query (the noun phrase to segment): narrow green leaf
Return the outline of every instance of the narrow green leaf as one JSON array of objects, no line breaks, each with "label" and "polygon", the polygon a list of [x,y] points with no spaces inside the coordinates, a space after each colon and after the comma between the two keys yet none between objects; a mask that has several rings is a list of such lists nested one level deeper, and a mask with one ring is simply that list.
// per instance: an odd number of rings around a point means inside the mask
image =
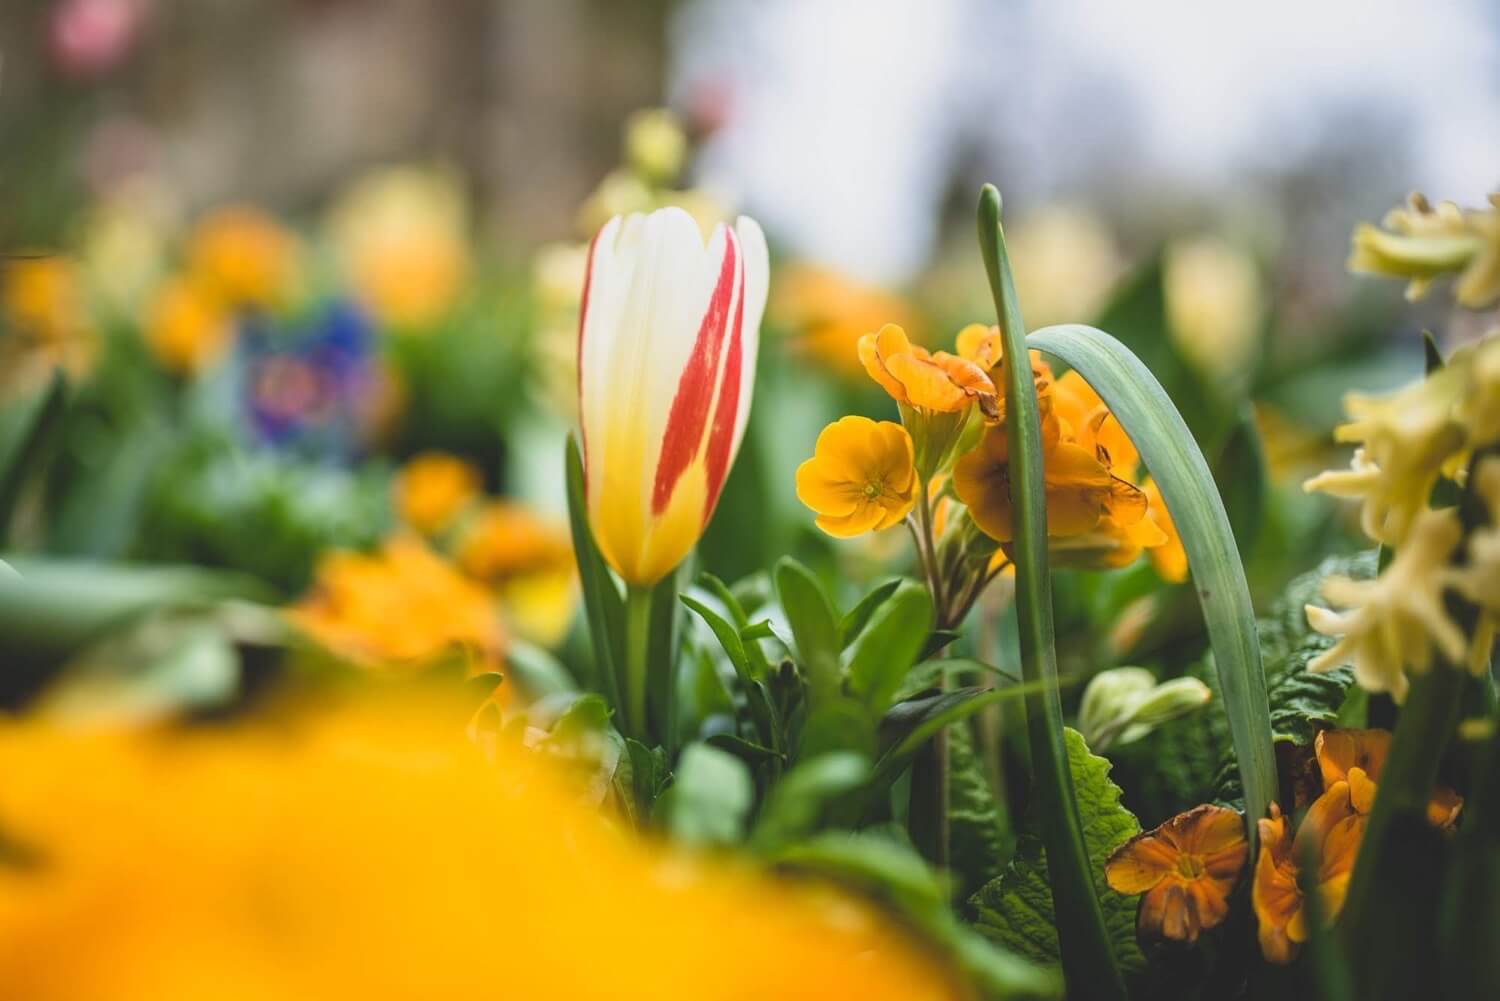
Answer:
[{"label": "narrow green leaf", "polygon": [[622,707],[618,678],[624,664],[624,604],[620,591],[594,542],[587,516],[582,460],[576,440],[570,435],[566,448],[566,479],[571,536],[579,573],[597,676],[592,680],[613,707]]},{"label": "narrow green leaf", "polygon": [[894,694],[921,653],[934,621],[933,602],[926,588],[912,581],[905,581],[873,611],[865,628],[859,632],[850,651],[847,681],[850,692],[864,702],[877,715],[887,710]]},{"label": "narrow green leaf", "polygon": [[753,782],[745,764],[731,753],[702,743],[692,743],[684,749],[677,765],[672,785],[661,798],[660,806],[667,828],[677,840],[688,844],[730,844],[739,840],[754,796]]},{"label": "narrow green leaf", "polygon": [[1023,678],[1042,687],[1026,700],[1028,738],[1035,778],[1035,805],[1049,863],[1064,975],[1071,996],[1078,998],[1123,999],[1125,993],[1122,975],[1115,962],[1092,879],[1065,749],[1054,634],[1040,419],[1022,316],[1001,229],[999,191],[989,184],[981,192],[978,215],[979,242],[1003,337],[1010,482],[1015,537],[1013,558],[1016,566],[1016,608]]},{"label": "narrow green leaf", "polygon": [[21,405],[25,410],[13,415],[16,422],[0,444],[0,543],[4,540],[23,487],[50,452],[58,425],[66,405],[66,381],[60,369],[56,369],[46,387],[33,400]]},{"label": "narrow green leaf", "polygon": [[902,578],[896,578],[878,586],[863,597],[842,619],[839,625],[841,649],[849,646],[866,626],[871,616],[896,590],[902,582]]},{"label": "narrow green leaf", "polygon": [[1035,695],[1045,690],[1045,682],[1030,682],[996,689],[972,687],[912,699],[893,706],[880,721],[881,744],[884,750],[877,762],[872,784],[888,786],[908,766],[921,746],[945,727],[967,718],[988,705]]},{"label": "narrow green leaf", "polygon": [[763,655],[758,662],[750,656],[748,644],[729,622],[692,596],[685,594],[679,600],[708,625],[723,649],[743,686],[758,736],[762,742],[774,748],[779,748],[779,734],[774,709],[764,682],[765,668]]},{"label": "narrow green leaf", "polygon": [[839,633],[832,604],[812,572],[791,557],[784,557],[777,563],[775,580],[782,607],[792,631],[798,657],[807,673],[811,700],[815,702],[836,696],[840,688]]},{"label": "narrow green leaf", "polygon": [[1422,336],[1424,355],[1424,362],[1425,374],[1430,375],[1444,366],[1445,362],[1441,350],[1431,332],[1424,329]]},{"label": "narrow green leaf", "polygon": [[716,597],[726,609],[736,629],[742,629],[749,625],[749,618],[740,601],[722,579],[711,573],[705,572],[699,575],[699,583]]},{"label": "narrow green leaf", "polygon": [[1183,542],[1213,648],[1223,708],[1227,715],[1250,817],[1261,817],[1278,789],[1267,696],[1253,609],[1244,572],[1230,524],[1207,464],[1176,408],[1148,369],[1111,335],[1084,325],[1062,325],[1041,329],[1030,336],[1029,345],[1057,356],[1080,373],[1098,393],[1129,434],[1158,485]]}]

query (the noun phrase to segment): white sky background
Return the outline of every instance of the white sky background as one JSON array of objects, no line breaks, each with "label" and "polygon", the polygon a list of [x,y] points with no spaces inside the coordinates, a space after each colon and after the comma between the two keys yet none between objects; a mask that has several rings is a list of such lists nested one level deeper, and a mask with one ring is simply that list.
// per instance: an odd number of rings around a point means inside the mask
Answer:
[{"label": "white sky background", "polygon": [[[787,248],[877,280],[900,280],[920,266],[930,252],[941,201],[960,155],[981,156],[987,176],[1036,198],[1085,196],[1107,184],[1111,193],[1213,197],[1295,164],[1375,117],[1396,126],[1388,155],[1370,164],[1384,205],[1411,188],[1473,204],[1500,185],[1500,2],[1484,0],[1258,0],[1254,4],[1186,0],[692,0],[676,23],[674,86],[684,104],[704,84],[728,88],[730,123],[707,145],[699,165],[701,179],[735,194]],[[1386,192],[1383,179],[1395,171],[1401,181]]]}]

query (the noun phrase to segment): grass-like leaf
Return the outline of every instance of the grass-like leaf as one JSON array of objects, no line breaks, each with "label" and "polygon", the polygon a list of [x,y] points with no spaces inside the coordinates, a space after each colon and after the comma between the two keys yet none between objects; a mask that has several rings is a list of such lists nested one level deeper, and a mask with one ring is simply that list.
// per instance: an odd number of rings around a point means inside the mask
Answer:
[{"label": "grass-like leaf", "polygon": [[1247,817],[1261,817],[1278,789],[1269,710],[1253,608],[1242,563],[1222,500],[1214,487],[1212,475],[1187,426],[1156,378],[1134,354],[1105,332],[1084,325],[1060,325],[1037,330],[1028,339],[1029,346],[1056,356],[1080,373],[1098,393],[1128,433],[1160,489],[1183,542],[1213,648],[1221,692],[1246,797]]}]

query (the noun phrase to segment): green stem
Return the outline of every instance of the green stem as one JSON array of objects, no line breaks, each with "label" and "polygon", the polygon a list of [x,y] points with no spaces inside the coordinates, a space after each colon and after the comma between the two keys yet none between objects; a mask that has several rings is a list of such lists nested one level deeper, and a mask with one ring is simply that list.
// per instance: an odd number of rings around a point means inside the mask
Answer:
[{"label": "green stem", "polygon": [[627,734],[649,745],[649,729],[647,699],[651,629],[652,589],[630,584],[626,587],[625,610],[625,655],[624,676],[619,686],[624,696],[625,727]]},{"label": "green stem", "polygon": [[1017,571],[1016,606],[1024,683],[1040,683],[1040,691],[1026,698],[1026,712],[1037,808],[1045,849],[1058,932],[1060,956],[1070,999],[1123,999],[1126,993],[1105,926],[1082,831],[1064,740],[1052,614],[1039,411],[1024,328],[1000,224],[1000,194],[991,184],[982,189],[978,212],[978,237],[1000,324],[1003,345],[1010,466],[1009,486],[1014,520],[1014,560]]}]

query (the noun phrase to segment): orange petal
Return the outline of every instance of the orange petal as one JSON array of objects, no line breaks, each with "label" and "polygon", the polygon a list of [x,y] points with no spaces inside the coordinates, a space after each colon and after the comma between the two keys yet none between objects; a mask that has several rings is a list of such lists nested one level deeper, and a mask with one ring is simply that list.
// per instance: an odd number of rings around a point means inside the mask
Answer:
[{"label": "orange petal", "polygon": [[1428,806],[1427,814],[1430,824],[1443,829],[1449,828],[1455,823],[1463,805],[1463,799],[1450,789],[1440,787],[1435,789]]},{"label": "orange petal", "polygon": [[910,343],[903,329],[895,324],[886,324],[879,331],[863,335],[858,342],[857,349],[860,361],[868,374],[898,402],[908,402],[903,385],[887,369],[886,362],[893,355],[905,354],[910,351]]},{"label": "orange petal", "polygon": [[1315,751],[1323,777],[1325,787],[1335,782],[1346,779],[1348,770],[1355,766],[1361,767],[1372,780],[1378,782],[1389,747],[1390,732],[1378,729],[1321,730],[1315,741]]},{"label": "orange petal", "polygon": [[850,514],[842,517],[819,516],[815,522],[818,528],[831,536],[838,538],[850,538],[875,529],[882,523],[886,512],[877,504],[867,503],[862,505]]},{"label": "orange petal", "polygon": [[931,360],[909,352],[885,358],[885,369],[902,385],[906,402],[913,406],[931,411],[952,412],[963,409],[970,402],[970,396],[952,380],[942,366]]},{"label": "orange petal", "polygon": [[1106,862],[1105,872],[1108,885],[1118,892],[1126,894],[1144,893],[1154,887],[1167,875],[1175,871],[1178,853],[1172,846],[1156,836],[1154,832],[1146,832],[1135,836],[1115,850]]}]

